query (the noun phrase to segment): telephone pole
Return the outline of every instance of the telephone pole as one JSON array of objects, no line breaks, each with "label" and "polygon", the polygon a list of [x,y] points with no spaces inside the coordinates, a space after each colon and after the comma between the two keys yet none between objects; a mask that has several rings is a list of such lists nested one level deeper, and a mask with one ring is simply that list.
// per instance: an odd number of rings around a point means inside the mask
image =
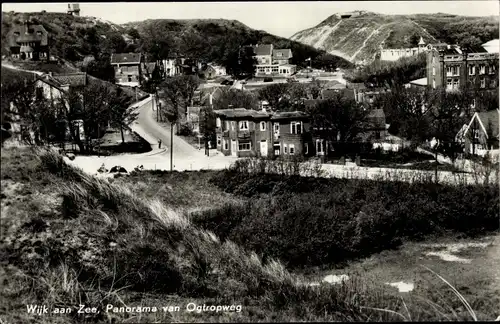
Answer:
[{"label": "telephone pole", "polygon": [[173,171],[173,136],[174,122],[171,122],[171,132],[170,149],[170,171]]}]

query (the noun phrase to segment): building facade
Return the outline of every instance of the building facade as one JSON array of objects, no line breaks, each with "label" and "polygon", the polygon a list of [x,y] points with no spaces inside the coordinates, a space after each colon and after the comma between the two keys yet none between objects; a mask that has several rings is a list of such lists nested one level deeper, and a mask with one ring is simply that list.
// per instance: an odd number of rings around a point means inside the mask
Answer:
[{"label": "building facade", "polygon": [[464,143],[464,149],[465,153],[483,156],[487,153],[499,149],[499,125],[500,113],[498,109],[484,112],[476,112],[471,119],[471,121],[457,135],[460,141]]},{"label": "building facade", "polygon": [[12,59],[39,61],[40,60],[49,60],[49,52],[48,33],[42,25],[33,24],[28,20],[26,20],[23,25],[14,26],[9,32],[7,36],[9,44],[10,55]]},{"label": "building facade", "polygon": [[216,127],[217,149],[227,156],[244,157],[253,157],[257,156],[266,157],[274,157],[282,155],[307,155],[312,142],[309,130],[310,125],[308,116],[304,113],[300,112],[270,113],[263,111],[248,110],[243,108],[231,109],[215,110],[216,118]]},{"label": "building facade", "polygon": [[498,88],[498,69],[499,53],[489,53],[485,48],[469,49],[462,50],[459,46],[447,46],[443,48],[432,48],[427,54],[427,86],[433,89],[444,88],[448,91],[457,91],[463,89],[481,89],[490,90]]},{"label": "building facade", "polygon": [[421,37],[417,47],[410,48],[390,49],[381,49],[380,56],[380,61],[396,61],[401,58],[406,57],[417,56],[418,54],[426,52],[429,49],[425,45],[423,38]]},{"label": "building facade", "polygon": [[142,66],[143,58],[141,53],[116,53],[111,55],[111,64],[114,68],[115,72],[115,82],[120,85],[133,87],[137,87],[141,85],[142,73]]},{"label": "building facade", "polygon": [[252,46],[257,63],[255,76],[260,77],[286,77],[290,76],[296,72],[296,66],[289,63],[293,56],[291,49],[274,49],[273,44],[258,44],[253,46]]}]

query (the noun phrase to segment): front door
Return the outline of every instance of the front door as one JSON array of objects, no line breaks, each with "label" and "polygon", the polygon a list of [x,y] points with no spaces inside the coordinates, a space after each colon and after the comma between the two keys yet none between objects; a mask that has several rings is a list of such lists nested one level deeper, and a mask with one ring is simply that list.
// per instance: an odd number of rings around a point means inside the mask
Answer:
[{"label": "front door", "polygon": [[231,140],[231,155],[235,157],[237,156],[237,147],[236,142],[235,140]]},{"label": "front door", "polygon": [[261,156],[266,157],[267,157],[268,153],[268,147],[267,142],[266,140],[262,140],[260,143],[260,148]]}]

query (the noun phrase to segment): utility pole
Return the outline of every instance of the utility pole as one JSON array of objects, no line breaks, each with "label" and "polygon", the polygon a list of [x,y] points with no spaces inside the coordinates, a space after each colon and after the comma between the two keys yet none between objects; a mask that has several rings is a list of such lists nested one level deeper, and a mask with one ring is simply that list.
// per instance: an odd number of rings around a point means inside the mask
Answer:
[{"label": "utility pole", "polygon": [[170,171],[173,171],[173,136],[174,122],[171,122],[171,133],[170,150]]}]

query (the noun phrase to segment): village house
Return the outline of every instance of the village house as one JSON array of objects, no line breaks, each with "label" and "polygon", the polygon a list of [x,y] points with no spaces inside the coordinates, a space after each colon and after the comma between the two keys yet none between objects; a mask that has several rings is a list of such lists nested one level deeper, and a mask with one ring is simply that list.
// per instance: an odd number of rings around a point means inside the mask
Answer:
[{"label": "village house", "polygon": [[[265,157],[271,157],[297,155],[304,156],[322,156],[333,150],[335,143],[327,141],[316,129],[316,135],[312,135],[310,117],[307,113],[299,111],[270,113],[263,110],[259,111],[237,108],[231,109],[215,110],[216,120],[216,127],[217,149],[227,156],[244,157],[260,156]],[[375,109],[368,112],[363,130],[357,137],[357,141],[361,143],[378,143],[384,140],[387,134],[385,120],[385,115],[382,109]],[[307,100],[311,104],[317,104],[321,100]]]},{"label": "village house", "polygon": [[28,20],[26,20],[23,25],[13,26],[7,36],[7,42],[8,40],[10,54],[12,58],[22,60],[28,60],[37,61],[43,59],[49,61],[49,52],[48,33],[42,25],[37,24],[33,24]]},{"label": "village house", "polygon": [[141,85],[142,67],[143,57],[141,53],[115,53],[111,55],[111,64],[114,68],[115,72],[115,82],[120,85],[134,87],[138,87]]},{"label": "village house", "polygon": [[[88,85],[90,76],[82,72],[76,73],[60,74],[56,75],[50,73],[37,77],[33,82],[34,89],[35,93],[33,95],[38,99],[47,99],[55,116],[57,116],[60,111],[60,107],[58,105],[70,88],[80,89]],[[12,126],[13,134],[21,139],[31,136],[32,139],[34,135],[28,124],[18,119]],[[77,126],[76,128],[79,133],[79,137],[83,140],[84,136],[83,123],[76,114],[73,122]],[[15,112],[16,109],[11,102],[11,110]]]},{"label": "village house", "polygon": [[464,143],[464,153],[482,156],[489,152],[490,154],[494,151],[499,149],[499,125],[500,113],[498,109],[482,112],[476,112],[471,119],[471,121],[462,129],[461,129],[457,135],[457,141]]},{"label": "village house", "polygon": [[224,76],[226,75],[226,71],[225,67],[213,64],[207,64],[205,68],[204,68],[202,72],[204,76],[205,79],[212,79],[220,76]]},{"label": "village house", "polygon": [[499,58],[498,47],[495,51],[492,47],[490,41],[482,46],[477,48],[461,48],[455,45],[437,46],[432,47],[427,54],[427,86],[433,89],[441,88],[445,87],[446,91],[456,91],[469,88],[489,90],[498,88],[498,64]]},{"label": "village house", "polygon": [[255,76],[260,77],[266,76],[273,77],[287,77],[296,73],[296,65],[290,64],[290,61],[293,56],[291,49],[274,49],[273,44],[258,44],[252,46],[257,63]]},{"label": "village house", "polygon": [[240,157],[263,156],[296,155],[309,154],[308,149],[311,141],[309,131],[309,117],[304,112],[293,112],[271,113],[263,111],[248,110],[244,108],[215,110],[216,118],[216,127],[217,149],[225,155]]},{"label": "village house", "polygon": [[348,89],[352,89],[354,91],[354,95],[356,102],[361,103],[369,104],[373,104],[378,96],[385,93],[391,90],[383,87],[366,87],[364,83],[348,83],[347,86]]}]

